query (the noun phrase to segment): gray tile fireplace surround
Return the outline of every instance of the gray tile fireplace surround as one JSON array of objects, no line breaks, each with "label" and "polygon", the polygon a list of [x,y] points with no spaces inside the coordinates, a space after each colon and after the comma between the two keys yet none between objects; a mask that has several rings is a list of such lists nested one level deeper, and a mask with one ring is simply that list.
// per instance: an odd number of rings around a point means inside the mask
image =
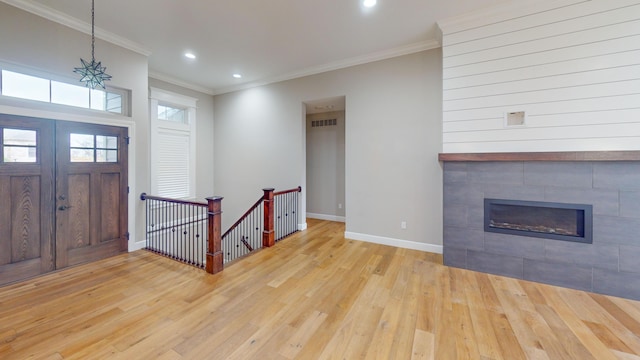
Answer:
[{"label": "gray tile fireplace surround", "polygon": [[[450,266],[627,298],[640,300],[640,161],[566,161],[561,162],[519,161],[480,162],[462,161],[444,161],[444,264]],[[485,232],[483,228],[483,198],[542,201],[593,205],[593,243],[589,244]]]}]

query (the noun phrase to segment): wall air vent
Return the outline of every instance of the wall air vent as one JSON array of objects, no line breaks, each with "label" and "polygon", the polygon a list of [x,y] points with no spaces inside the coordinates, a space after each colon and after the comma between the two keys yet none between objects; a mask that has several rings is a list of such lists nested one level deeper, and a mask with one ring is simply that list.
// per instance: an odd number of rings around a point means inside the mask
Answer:
[{"label": "wall air vent", "polygon": [[526,115],[525,111],[518,111],[514,112],[509,112],[505,113],[504,118],[504,126],[507,127],[522,127],[526,125]]},{"label": "wall air vent", "polygon": [[326,119],[324,120],[314,120],[311,122],[311,126],[314,127],[318,127],[333,126],[337,125],[337,119]]}]

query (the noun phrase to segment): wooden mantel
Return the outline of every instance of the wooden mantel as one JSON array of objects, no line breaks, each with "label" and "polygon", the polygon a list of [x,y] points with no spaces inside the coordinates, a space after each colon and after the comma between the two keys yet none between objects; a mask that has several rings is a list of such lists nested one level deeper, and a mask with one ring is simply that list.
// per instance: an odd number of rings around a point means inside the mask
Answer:
[{"label": "wooden mantel", "polygon": [[573,152],[511,152],[489,153],[439,153],[438,157],[438,161],[459,162],[518,161],[640,161],[640,151],[577,151]]}]

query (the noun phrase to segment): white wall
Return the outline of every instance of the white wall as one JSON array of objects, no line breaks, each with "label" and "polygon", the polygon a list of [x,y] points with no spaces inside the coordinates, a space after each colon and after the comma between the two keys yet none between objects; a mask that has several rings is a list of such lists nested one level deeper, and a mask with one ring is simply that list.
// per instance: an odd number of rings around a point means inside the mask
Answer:
[{"label": "white wall", "polygon": [[[443,35],[443,152],[453,152],[633,150],[640,150],[640,42],[640,0],[591,1],[558,0],[525,7],[518,7],[439,22]],[[504,128],[503,113],[512,111],[527,111],[526,127]]]},{"label": "white wall", "polygon": [[[323,113],[306,115],[306,208],[308,217],[337,221],[344,221],[345,211],[345,111],[334,111]],[[312,121],[327,120],[336,119],[335,125],[312,127]]]},{"label": "white wall", "polygon": [[[147,57],[137,53],[103,41],[96,39],[96,59],[107,67],[107,73],[114,77],[108,84],[132,91],[131,117],[122,116],[27,101],[18,101],[5,97],[0,99],[0,112],[4,113],[53,119],[109,124],[128,127],[132,140],[129,150],[129,183],[131,188],[129,214],[129,227],[131,234],[130,249],[136,246],[135,242],[144,240],[144,210],[142,202],[138,200],[138,194],[147,190],[149,181],[147,164],[148,154],[148,109],[147,80],[148,68]],[[55,77],[60,80],[77,81],[78,75],[73,73],[73,68],[80,66],[80,58],[89,59],[91,38],[87,35],[0,2],[0,62],[15,65]]]},{"label": "white wall", "polygon": [[214,187],[213,138],[214,134],[213,117],[213,96],[162,81],[153,78],[149,78],[149,86],[152,87],[169,91],[197,99],[196,120],[196,201],[203,201],[207,197],[214,196]]},{"label": "white wall", "polygon": [[[303,101],[341,96],[346,96],[346,228],[348,237],[434,251],[439,251],[442,239],[442,171],[436,157],[441,148],[442,121],[441,51],[436,49],[222,95],[214,96],[215,135],[214,152],[216,194],[223,196],[223,228],[227,227],[260,196],[261,187],[271,186],[281,189],[305,185],[305,138]],[[407,221],[407,230],[400,229],[401,221]]]}]

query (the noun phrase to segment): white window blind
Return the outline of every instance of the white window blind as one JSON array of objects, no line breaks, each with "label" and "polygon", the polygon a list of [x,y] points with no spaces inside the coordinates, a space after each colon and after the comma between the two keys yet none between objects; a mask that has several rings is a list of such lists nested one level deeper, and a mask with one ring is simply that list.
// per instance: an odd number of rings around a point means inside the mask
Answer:
[{"label": "white window blind", "polygon": [[172,198],[186,198],[190,197],[190,134],[183,134],[176,132],[165,132],[160,130],[158,134],[158,142],[160,146],[157,150],[159,160],[157,166],[157,190],[159,195]]}]

